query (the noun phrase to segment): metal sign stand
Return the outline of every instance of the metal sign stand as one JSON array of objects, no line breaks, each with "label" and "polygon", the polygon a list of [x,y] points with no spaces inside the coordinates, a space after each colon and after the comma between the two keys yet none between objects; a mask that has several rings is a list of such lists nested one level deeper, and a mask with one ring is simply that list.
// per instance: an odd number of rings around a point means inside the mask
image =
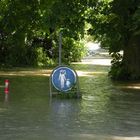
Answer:
[{"label": "metal sign stand", "polygon": [[62,66],[61,62],[62,54],[62,34],[60,31],[59,38],[59,66],[54,69],[51,74],[50,79],[50,97],[54,96],[52,95],[62,94],[60,93],[69,94],[74,93],[78,99],[79,98],[81,97],[79,85],[79,81],[78,76],[75,70],[71,69],[71,68],[66,66]]},{"label": "metal sign stand", "polygon": [[61,66],[61,62],[62,54],[62,33],[60,31],[59,36],[59,66]]}]

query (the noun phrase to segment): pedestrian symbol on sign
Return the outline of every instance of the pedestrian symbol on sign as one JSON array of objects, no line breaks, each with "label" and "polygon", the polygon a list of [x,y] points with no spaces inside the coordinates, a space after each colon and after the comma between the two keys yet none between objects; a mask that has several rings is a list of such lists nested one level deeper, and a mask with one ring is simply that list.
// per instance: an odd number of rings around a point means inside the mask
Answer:
[{"label": "pedestrian symbol on sign", "polygon": [[76,83],[77,77],[75,76],[77,76],[75,72],[75,71],[68,67],[64,66],[60,66],[56,68],[52,73],[51,77],[53,86],[58,90],[61,91],[67,91],[71,89],[73,85],[74,86]]}]

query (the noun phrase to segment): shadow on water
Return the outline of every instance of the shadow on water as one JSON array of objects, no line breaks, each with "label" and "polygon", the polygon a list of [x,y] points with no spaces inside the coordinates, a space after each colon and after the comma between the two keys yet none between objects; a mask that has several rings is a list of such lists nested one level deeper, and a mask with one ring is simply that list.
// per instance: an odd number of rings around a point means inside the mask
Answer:
[{"label": "shadow on water", "polygon": [[18,71],[18,76],[15,71],[6,75],[4,71],[1,75],[0,82],[2,83],[3,80],[8,77],[10,82],[10,90],[9,101],[5,102],[4,97],[3,89],[1,87],[0,89],[0,140],[39,140],[37,139],[46,140],[67,140],[114,140],[140,140],[140,95],[139,93],[131,90],[125,90],[121,87],[126,84],[118,83],[114,83],[108,78],[107,74],[110,66],[104,65],[82,64],[75,64],[71,65],[76,69],[79,76],[80,86],[81,91],[83,94],[82,99],[69,99],[49,98],[49,77],[50,71],[45,70],[40,72],[35,72],[28,71],[26,74],[26,71],[22,72]]}]

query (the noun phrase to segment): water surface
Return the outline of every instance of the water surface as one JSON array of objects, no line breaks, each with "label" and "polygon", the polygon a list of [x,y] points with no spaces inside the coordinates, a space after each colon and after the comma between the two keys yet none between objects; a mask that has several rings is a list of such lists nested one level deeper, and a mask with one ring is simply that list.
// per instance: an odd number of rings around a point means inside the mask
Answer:
[{"label": "water surface", "polygon": [[108,73],[110,66],[106,65],[97,65],[91,63],[87,64],[74,64],[73,66],[77,71],[80,76],[79,78],[80,84],[80,88],[83,95],[81,99],[69,99],[49,98],[49,78],[47,74],[45,74],[47,70],[43,71],[42,75],[36,74],[31,75],[27,72],[26,74],[19,72],[12,75],[3,75],[2,73],[0,80],[2,84],[5,78],[8,78],[10,81],[10,95],[8,100],[5,99],[2,86],[0,89],[0,140],[68,140],[127,140],[140,140],[140,91],[137,87],[137,90],[133,89],[133,90],[128,89],[124,83],[115,83],[110,80],[107,73]]}]

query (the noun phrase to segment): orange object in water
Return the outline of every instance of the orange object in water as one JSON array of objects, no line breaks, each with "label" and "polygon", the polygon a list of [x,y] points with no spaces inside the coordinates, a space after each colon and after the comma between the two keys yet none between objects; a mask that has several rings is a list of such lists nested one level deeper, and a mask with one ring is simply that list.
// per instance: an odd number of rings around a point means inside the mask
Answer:
[{"label": "orange object in water", "polygon": [[5,91],[4,89],[6,95],[7,94],[9,93],[9,80],[7,78],[5,81]]}]

